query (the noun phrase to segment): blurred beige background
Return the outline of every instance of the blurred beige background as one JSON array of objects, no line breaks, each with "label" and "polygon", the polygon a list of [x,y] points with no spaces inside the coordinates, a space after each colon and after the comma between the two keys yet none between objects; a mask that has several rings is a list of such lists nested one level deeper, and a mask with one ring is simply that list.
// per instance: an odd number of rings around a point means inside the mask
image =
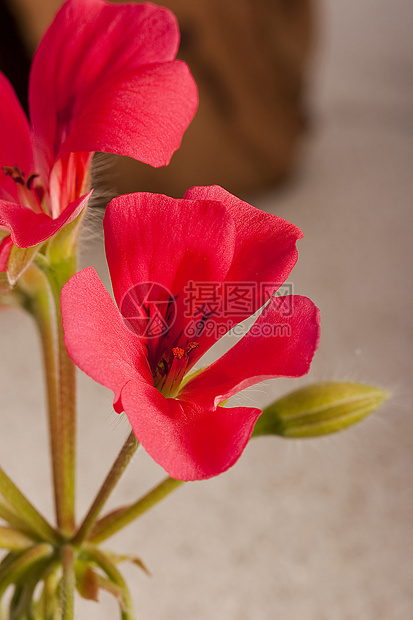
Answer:
[{"label": "blurred beige background", "polygon": [[[306,236],[300,243],[300,260],[292,275],[295,292],[308,295],[320,306],[322,315],[322,342],[308,378],[266,382],[239,396],[237,403],[264,404],[305,382],[329,379],[351,379],[380,385],[394,392],[394,398],[373,417],[338,436],[300,442],[263,438],[251,442],[238,464],[218,479],[188,484],[113,539],[112,546],[122,551],[137,551],[154,575],[149,579],[136,568],[125,568],[139,618],[149,620],[410,620],[413,616],[413,586],[412,475],[413,471],[411,242],[413,189],[413,82],[413,6],[410,0],[319,0],[318,5],[318,49],[311,89],[313,124],[295,179],[281,190],[250,199],[259,207],[287,218],[302,228]],[[21,313],[4,312],[0,316],[1,339],[0,386],[2,420],[0,459],[3,466],[48,516],[52,511],[40,359],[37,338],[30,320]],[[83,514],[128,432],[126,421],[113,412],[110,393],[79,373],[79,516]],[[162,471],[140,451],[110,502],[112,506],[135,499],[162,476]],[[80,620],[110,620],[118,614],[110,597],[103,594],[101,605],[79,601],[76,616]],[[107,279],[100,242],[91,238],[84,243],[82,263],[95,265]]]}]

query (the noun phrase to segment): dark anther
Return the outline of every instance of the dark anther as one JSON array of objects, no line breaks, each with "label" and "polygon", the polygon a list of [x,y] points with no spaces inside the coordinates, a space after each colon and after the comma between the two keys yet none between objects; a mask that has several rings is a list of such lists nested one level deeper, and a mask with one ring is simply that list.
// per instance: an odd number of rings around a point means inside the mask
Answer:
[{"label": "dark anther", "polygon": [[40,175],[36,174],[31,174],[28,179],[26,184],[28,189],[30,190],[32,189],[33,181]]},{"label": "dark anther", "polygon": [[24,177],[24,173],[22,171],[19,166],[3,166],[3,171],[6,176],[10,176],[14,181],[20,184],[25,185]]}]

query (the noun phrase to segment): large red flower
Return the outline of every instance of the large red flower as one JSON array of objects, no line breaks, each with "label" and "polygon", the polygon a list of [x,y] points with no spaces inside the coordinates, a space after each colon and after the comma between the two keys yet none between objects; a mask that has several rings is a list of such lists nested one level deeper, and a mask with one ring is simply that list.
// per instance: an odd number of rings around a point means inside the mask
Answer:
[{"label": "large red flower", "polygon": [[[107,258],[118,308],[91,267],[73,276],[61,293],[66,346],[73,361],[95,380],[113,390],[115,411],[124,410],[138,439],[153,458],[174,478],[188,480],[207,478],[225,471],[238,459],[249,439],[260,409],[247,407],[224,407],[224,402],[237,392],[264,379],[281,376],[298,377],[307,372],[319,339],[319,312],[310,299],[301,296],[271,297],[288,276],[297,259],[295,244],[301,233],[295,226],[278,217],[261,212],[218,187],[198,187],[188,191],[183,200],[145,193],[117,197],[108,205],[104,222]],[[217,361],[199,372],[190,372],[203,353],[225,332],[263,306],[262,312],[248,333]]]},{"label": "large red flower", "polygon": [[56,233],[67,223],[74,220],[87,203],[91,157],[94,151],[110,152],[129,156],[154,166],[166,165],[179,145],[183,134],[193,117],[197,103],[196,86],[185,63],[175,60],[179,39],[177,23],[171,12],[151,4],[133,4],[117,5],[101,0],[68,0],[59,11],[36,52],[31,69],[29,91],[30,125],[8,80],[0,72],[0,271],[5,269],[12,244],[22,248],[38,245]]}]

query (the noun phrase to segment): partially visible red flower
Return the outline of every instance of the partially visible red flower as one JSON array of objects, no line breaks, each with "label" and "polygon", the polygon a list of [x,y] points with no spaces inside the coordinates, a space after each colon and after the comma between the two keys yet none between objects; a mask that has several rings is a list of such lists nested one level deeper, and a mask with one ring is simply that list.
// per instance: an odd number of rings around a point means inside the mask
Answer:
[{"label": "partially visible red flower", "polygon": [[74,220],[85,206],[88,198],[90,163],[94,150],[126,155],[154,166],[166,165],[179,145],[183,134],[193,117],[197,104],[196,86],[185,63],[175,60],[179,39],[177,23],[171,12],[151,4],[131,4],[117,5],[101,0],[68,0],[59,11],[37,49],[31,68],[29,90],[30,125],[7,78],[0,73],[0,270],[6,270],[8,258],[12,244],[24,248],[37,245],[54,235],[66,224]]},{"label": "partially visible red flower", "polygon": [[[319,339],[319,312],[309,298],[298,296],[285,297],[291,312],[282,312],[283,305],[268,299],[287,278],[297,259],[296,242],[302,235],[295,226],[278,217],[261,212],[218,187],[198,187],[188,191],[183,200],[145,193],[117,197],[108,205],[104,222],[107,257],[115,296],[120,312],[93,269],[88,268],[73,276],[62,291],[62,307],[66,346],[73,361],[95,380],[113,390],[115,411],[125,412],[137,437],[147,451],[174,478],[188,480],[208,478],[224,471],[236,462],[249,439],[255,423],[261,412],[258,408],[221,406],[234,394],[264,379],[281,376],[298,377],[307,372]],[[249,332],[218,360],[200,372],[189,373],[202,355],[233,322],[238,323],[265,305],[263,310]],[[230,323],[214,303],[229,288],[249,284],[249,308],[237,306]],[[188,285],[200,282],[209,293],[188,311]],[[167,330],[141,332],[142,320],[156,318],[155,309]]]}]

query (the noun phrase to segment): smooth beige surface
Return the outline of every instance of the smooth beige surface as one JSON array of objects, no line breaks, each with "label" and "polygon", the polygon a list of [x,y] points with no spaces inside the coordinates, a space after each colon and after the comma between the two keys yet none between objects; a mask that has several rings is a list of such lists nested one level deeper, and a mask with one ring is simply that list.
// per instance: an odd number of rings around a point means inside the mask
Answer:
[{"label": "smooth beige surface", "polygon": [[[413,580],[412,481],[413,468],[411,239],[413,190],[412,81],[412,44],[413,6],[410,0],[326,0],[320,4],[321,40],[314,87],[314,125],[299,175],[285,191],[255,200],[256,205],[285,217],[301,227],[306,237],[300,244],[300,260],[291,277],[296,293],[309,295],[322,309],[322,342],[310,375],[301,381],[268,381],[238,397],[239,404],[262,404],[308,380],[347,379],[376,383],[394,392],[394,398],[376,416],[340,435],[314,441],[288,442],[272,438],[253,441],[235,468],[213,481],[189,484],[112,540],[117,550],[140,554],[154,575],[150,579],[133,566],[125,570],[134,596],[138,619],[154,620],[410,620],[413,616],[412,584]],[[1,313],[2,353],[0,360],[1,427],[0,462],[42,510],[52,515],[41,370],[37,338],[29,319],[21,313]],[[127,433],[126,421],[112,412],[110,393],[82,375],[79,382],[79,516],[83,513]],[[110,505],[133,500],[163,475],[143,452],[138,453]],[[75,616],[81,620],[108,620],[118,616],[110,597],[103,595],[101,605],[80,601]],[[84,264],[93,261],[104,274],[103,256],[84,254]]]}]

